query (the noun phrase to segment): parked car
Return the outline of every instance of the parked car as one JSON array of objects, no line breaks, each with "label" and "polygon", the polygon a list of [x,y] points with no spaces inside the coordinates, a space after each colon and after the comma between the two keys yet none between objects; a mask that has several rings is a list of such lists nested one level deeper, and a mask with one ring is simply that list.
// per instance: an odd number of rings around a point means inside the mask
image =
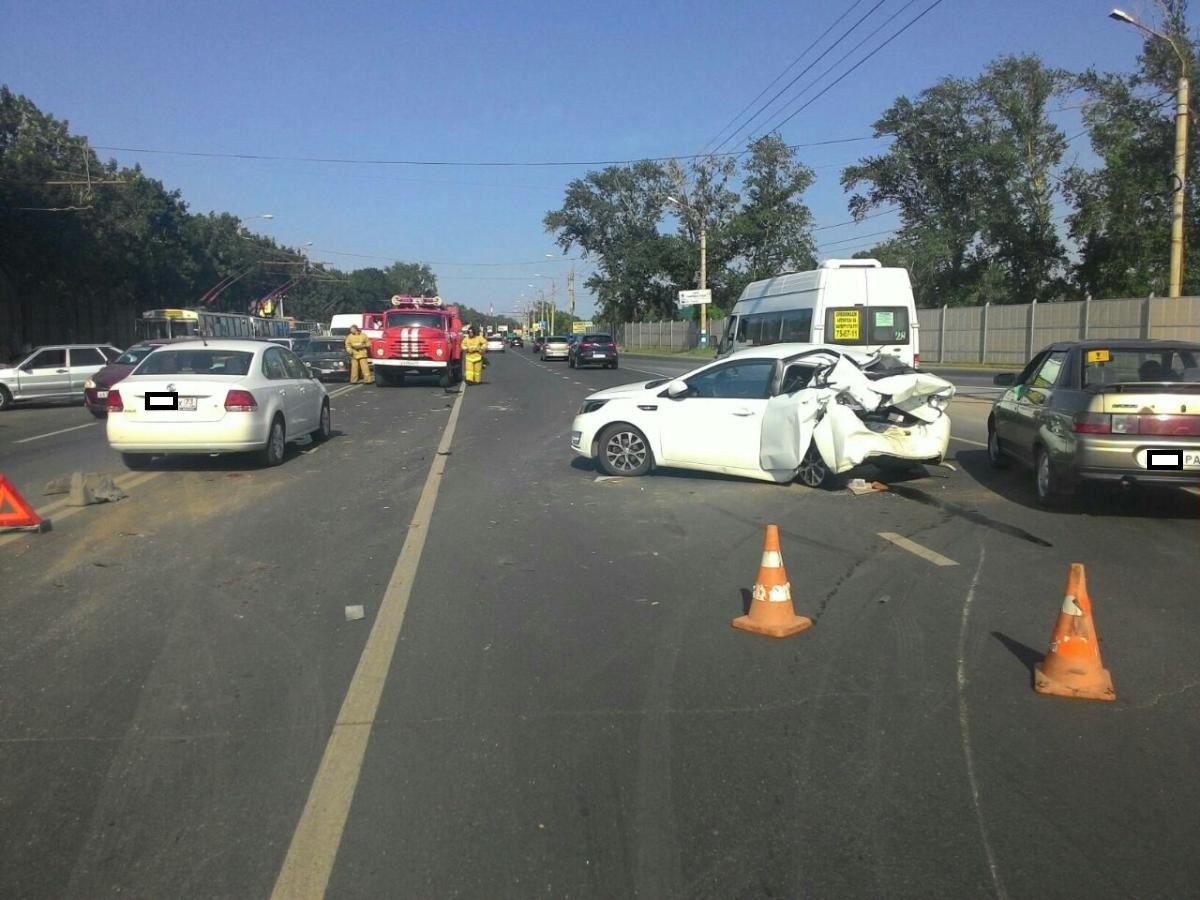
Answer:
[{"label": "parked car", "polygon": [[86,380],[121,355],[122,350],[107,344],[63,344],[38,347],[8,366],[0,365],[0,410],[9,409],[15,402],[26,401],[79,400],[84,398]]},{"label": "parked car", "polygon": [[505,352],[506,344],[503,334],[491,334],[486,336],[486,348],[488,352]]},{"label": "parked car", "polygon": [[1034,469],[1037,500],[1048,505],[1086,481],[1194,485],[1200,477],[1200,342],[1118,339],[1057,342],[1040,351],[1019,374],[1005,373],[994,377],[994,383],[1009,389],[996,401],[988,418],[988,457],[993,466],[1002,468],[1011,458]]},{"label": "parked car", "polygon": [[522,337],[518,335],[511,335],[508,342],[510,348],[524,348],[524,342]]},{"label": "parked car", "polygon": [[301,359],[321,381],[349,379],[348,358],[343,337],[313,337],[310,341]]},{"label": "parked car", "polygon": [[942,461],[951,435],[947,409],[955,387],[939,377],[915,371],[887,353],[865,355],[835,347],[806,344],[776,344],[740,351],[676,378],[633,383],[597,392],[586,398],[573,422],[570,441],[575,453],[596,461],[608,475],[640,476],[656,465],[708,471],[783,483],[797,479],[814,488],[866,461],[894,467]]},{"label": "parked car", "polygon": [[264,340],[191,340],[155,350],[117,387],[108,392],[107,438],[130,469],[144,468],[157,454],[206,454],[254,451],[263,465],[272,466],[282,463],[287,442],[311,433],[315,440],[325,440],[331,433],[329,401],[324,387],[292,352]]},{"label": "parked car", "polygon": [[618,369],[618,351],[615,343],[610,335],[597,333],[582,334],[571,346],[568,361],[569,366],[573,368],[598,364],[605,368]]},{"label": "parked car", "polygon": [[557,336],[548,336],[545,340],[541,348],[540,353],[542,361],[547,361],[551,359],[569,359],[569,342],[566,336],[555,335]]},{"label": "parked car", "polygon": [[531,353],[540,354],[545,342],[545,336],[541,335],[536,335],[531,342]]},{"label": "parked car", "polygon": [[107,413],[107,396],[110,389],[129,375],[138,364],[156,348],[191,338],[163,338],[143,341],[132,346],[114,360],[94,374],[84,382],[84,406],[97,418],[104,418]]}]

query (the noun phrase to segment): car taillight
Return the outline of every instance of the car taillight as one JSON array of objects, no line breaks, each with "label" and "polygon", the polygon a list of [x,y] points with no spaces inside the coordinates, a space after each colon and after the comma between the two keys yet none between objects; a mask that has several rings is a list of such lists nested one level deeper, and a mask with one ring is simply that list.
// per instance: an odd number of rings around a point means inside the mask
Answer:
[{"label": "car taillight", "polygon": [[1077,433],[1106,434],[1112,433],[1112,417],[1108,414],[1082,413],[1075,416],[1073,422],[1073,431]]},{"label": "car taillight", "polygon": [[1139,417],[1138,433],[1145,435],[1170,436],[1200,436],[1200,415],[1143,415]]},{"label": "car taillight", "polygon": [[580,347],[582,349],[587,349],[593,346],[591,342],[581,342]]},{"label": "car taillight", "polygon": [[108,412],[121,412],[124,410],[123,401],[119,390],[114,389],[109,391],[106,408]]},{"label": "car taillight", "polygon": [[229,390],[226,397],[224,407],[226,411],[233,412],[253,412],[257,410],[257,404],[252,393],[245,390]]}]

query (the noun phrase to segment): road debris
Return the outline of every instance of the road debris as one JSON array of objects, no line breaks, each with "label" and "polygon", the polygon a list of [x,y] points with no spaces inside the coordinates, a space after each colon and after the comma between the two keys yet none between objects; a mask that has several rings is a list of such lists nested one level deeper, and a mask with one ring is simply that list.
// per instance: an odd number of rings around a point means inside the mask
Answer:
[{"label": "road debris", "polygon": [[350,605],[345,607],[345,621],[354,621],[363,619],[365,616],[364,606],[360,605]]}]

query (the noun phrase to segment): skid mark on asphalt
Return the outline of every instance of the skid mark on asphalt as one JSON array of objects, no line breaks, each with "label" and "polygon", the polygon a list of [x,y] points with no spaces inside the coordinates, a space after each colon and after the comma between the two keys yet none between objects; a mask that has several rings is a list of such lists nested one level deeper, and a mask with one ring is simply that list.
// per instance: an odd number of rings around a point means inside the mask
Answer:
[{"label": "skid mark on asphalt", "polygon": [[985,515],[950,502],[938,499],[922,491],[899,484],[894,483],[889,485],[891,491],[898,495],[925,505],[940,509],[952,516],[957,516],[977,524],[1043,547],[1053,547],[1053,544],[1016,526],[997,521]]}]

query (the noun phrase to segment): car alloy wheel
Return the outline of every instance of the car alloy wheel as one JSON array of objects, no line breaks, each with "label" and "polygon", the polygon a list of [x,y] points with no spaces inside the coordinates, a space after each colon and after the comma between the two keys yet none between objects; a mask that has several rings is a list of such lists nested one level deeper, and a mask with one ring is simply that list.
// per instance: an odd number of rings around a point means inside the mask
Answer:
[{"label": "car alloy wheel", "polygon": [[810,446],[798,469],[797,476],[802,483],[811,488],[818,488],[825,484],[831,474],[815,445]]},{"label": "car alloy wheel", "polygon": [[989,423],[987,446],[987,452],[989,464],[994,468],[1003,468],[1007,467],[1008,461],[1000,448],[995,428],[993,423]]},{"label": "car alloy wheel", "polygon": [[1043,448],[1039,447],[1036,452],[1035,471],[1035,483],[1038,502],[1045,506],[1054,505],[1060,494],[1058,482],[1049,453]]},{"label": "car alloy wheel", "polygon": [[607,474],[619,476],[637,476],[647,473],[651,464],[651,454],[644,435],[634,426],[623,424],[616,424],[605,429],[599,438],[600,465]]},{"label": "car alloy wheel", "polygon": [[331,420],[330,407],[327,401],[323,402],[319,419],[319,426],[317,430],[313,435],[314,440],[320,442],[328,440],[331,435]]},{"label": "car alloy wheel", "polygon": [[282,417],[277,415],[272,422],[267,444],[261,452],[261,461],[264,466],[271,467],[280,465],[284,458],[286,442],[284,421]]}]

